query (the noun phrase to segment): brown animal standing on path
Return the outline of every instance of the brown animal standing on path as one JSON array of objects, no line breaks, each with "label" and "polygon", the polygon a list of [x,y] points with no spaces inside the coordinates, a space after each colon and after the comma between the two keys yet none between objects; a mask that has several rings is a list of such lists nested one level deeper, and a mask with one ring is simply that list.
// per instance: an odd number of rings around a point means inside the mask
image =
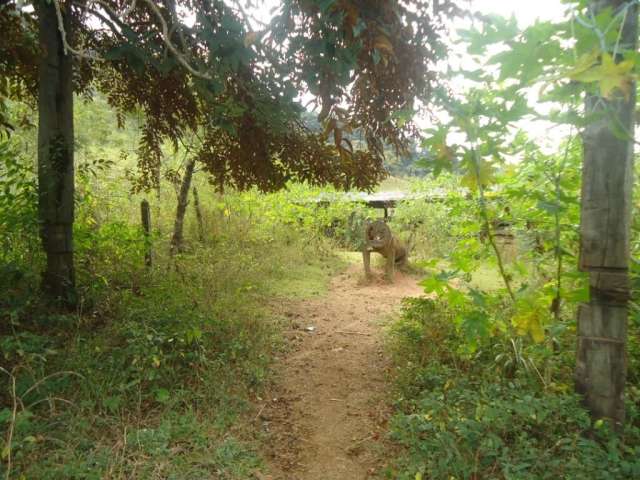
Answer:
[{"label": "brown animal standing on path", "polygon": [[395,275],[395,264],[401,265],[405,263],[407,259],[408,253],[406,246],[393,235],[388,225],[382,220],[375,220],[377,221],[367,223],[365,227],[365,238],[363,250],[363,259],[366,279],[371,279],[370,258],[371,252],[376,252],[382,255],[386,260],[385,274],[388,281],[392,283]]}]

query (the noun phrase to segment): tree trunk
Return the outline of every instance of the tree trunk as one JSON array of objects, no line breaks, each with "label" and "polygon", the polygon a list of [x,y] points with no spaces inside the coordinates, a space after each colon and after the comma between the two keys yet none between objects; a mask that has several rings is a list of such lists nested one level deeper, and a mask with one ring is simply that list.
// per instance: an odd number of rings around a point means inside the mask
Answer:
[{"label": "tree trunk", "polygon": [[196,187],[194,185],[193,190],[194,207],[196,215],[198,226],[198,238],[200,242],[204,242],[204,226],[203,217],[200,204],[198,192]]},{"label": "tree trunk", "polygon": [[141,203],[141,221],[142,225],[145,244],[145,265],[148,267],[152,267],[151,236],[151,218],[149,202],[145,198]]},{"label": "tree trunk", "polygon": [[155,229],[158,236],[162,234],[160,218],[161,218],[162,208],[162,201],[161,178],[161,165],[159,164],[154,172],[155,190],[155,209],[156,211],[155,216],[156,220],[155,225]]},{"label": "tree trunk", "polygon": [[[72,62],[71,55],[65,53],[53,2],[41,0],[37,3],[39,22],[39,39],[42,51],[39,67],[38,179],[40,235],[47,259],[41,285],[45,292],[69,305],[75,304],[75,275],[73,259],[73,243],[72,230],[74,218],[74,156]],[[70,1],[62,5],[65,30],[69,35],[71,29],[71,16]]]},{"label": "tree trunk", "polygon": [[[630,290],[628,273],[633,176],[633,143],[635,92],[635,84],[628,98],[623,98],[621,92],[616,92],[617,97],[609,100],[593,95],[588,96],[586,102],[586,115],[596,119],[586,127],[584,134],[584,159],[582,181],[580,269],[590,273],[590,302],[579,308],[576,374],[576,390],[584,396],[584,402],[594,418],[609,418],[618,426],[624,422],[624,389],[626,378],[626,343],[627,309]],[[636,4],[627,12],[620,40],[620,49],[635,50],[638,32]],[[595,13],[607,7],[618,9],[629,2],[625,0],[592,0],[591,7]],[[621,137],[620,130],[629,134]]]},{"label": "tree trunk", "polygon": [[195,158],[188,159],[179,195],[173,234],[171,242],[171,254],[182,251],[183,243],[183,230],[185,214],[188,203],[188,195],[195,166]]}]

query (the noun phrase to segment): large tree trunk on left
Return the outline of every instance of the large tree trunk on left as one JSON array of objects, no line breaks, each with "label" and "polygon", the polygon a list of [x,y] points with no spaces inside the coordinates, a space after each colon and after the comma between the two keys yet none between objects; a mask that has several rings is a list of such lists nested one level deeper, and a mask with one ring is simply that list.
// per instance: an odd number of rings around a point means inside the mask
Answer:
[{"label": "large tree trunk on left", "polygon": [[187,162],[180,191],[178,197],[178,202],[174,227],[174,230],[171,242],[171,254],[182,251],[183,245],[183,231],[185,214],[188,203],[188,196],[191,185],[192,178],[195,166],[195,158],[191,158]]},{"label": "large tree trunk on left", "polygon": [[[69,305],[75,304],[75,275],[73,259],[73,241],[72,232],[74,217],[74,155],[72,63],[71,55],[65,53],[53,2],[38,0],[37,5],[39,20],[39,39],[42,51],[39,67],[39,88],[38,107],[39,113],[38,136],[38,180],[40,235],[47,259],[42,281],[43,290],[55,298]],[[67,1],[62,4],[65,30],[69,36],[71,29],[71,2]]]}]

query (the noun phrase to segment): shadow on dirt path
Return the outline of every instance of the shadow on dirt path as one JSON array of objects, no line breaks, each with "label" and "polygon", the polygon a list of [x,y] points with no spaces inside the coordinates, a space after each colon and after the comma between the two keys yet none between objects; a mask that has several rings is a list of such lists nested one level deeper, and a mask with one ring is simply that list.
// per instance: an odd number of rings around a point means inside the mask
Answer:
[{"label": "shadow on dirt path", "polygon": [[415,277],[397,271],[394,284],[385,284],[379,271],[369,284],[363,284],[361,264],[353,264],[343,273],[333,279],[327,296],[279,305],[279,313],[291,319],[294,329],[288,332],[294,350],[277,366],[278,388],[265,403],[256,419],[269,436],[268,457],[271,463],[269,475],[258,473],[258,479],[289,480],[358,480],[368,478],[383,465],[382,445],[377,442],[387,416],[384,397],[387,390],[385,370],[389,366],[382,347],[382,323],[389,314],[399,308],[402,298],[424,294]]}]

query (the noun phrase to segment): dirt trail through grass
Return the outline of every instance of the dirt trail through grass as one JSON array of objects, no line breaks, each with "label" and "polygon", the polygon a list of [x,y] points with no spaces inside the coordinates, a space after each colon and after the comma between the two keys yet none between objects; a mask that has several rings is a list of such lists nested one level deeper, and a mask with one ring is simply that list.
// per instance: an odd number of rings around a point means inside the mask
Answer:
[{"label": "dirt trail through grass", "polygon": [[257,419],[269,436],[270,474],[258,474],[259,478],[283,480],[363,480],[381,468],[384,457],[379,439],[386,417],[384,395],[387,390],[385,370],[389,366],[382,347],[382,324],[389,314],[399,307],[404,297],[421,295],[422,291],[415,278],[397,271],[394,284],[387,284],[378,276],[368,286],[362,283],[362,266],[354,263],[343,273],[332,279],[328,293],[322,297],[281,305],[282,314],[291,318],[293,329],[288,333],[294,349],[279,365],[278,389],[266,401]]}]

